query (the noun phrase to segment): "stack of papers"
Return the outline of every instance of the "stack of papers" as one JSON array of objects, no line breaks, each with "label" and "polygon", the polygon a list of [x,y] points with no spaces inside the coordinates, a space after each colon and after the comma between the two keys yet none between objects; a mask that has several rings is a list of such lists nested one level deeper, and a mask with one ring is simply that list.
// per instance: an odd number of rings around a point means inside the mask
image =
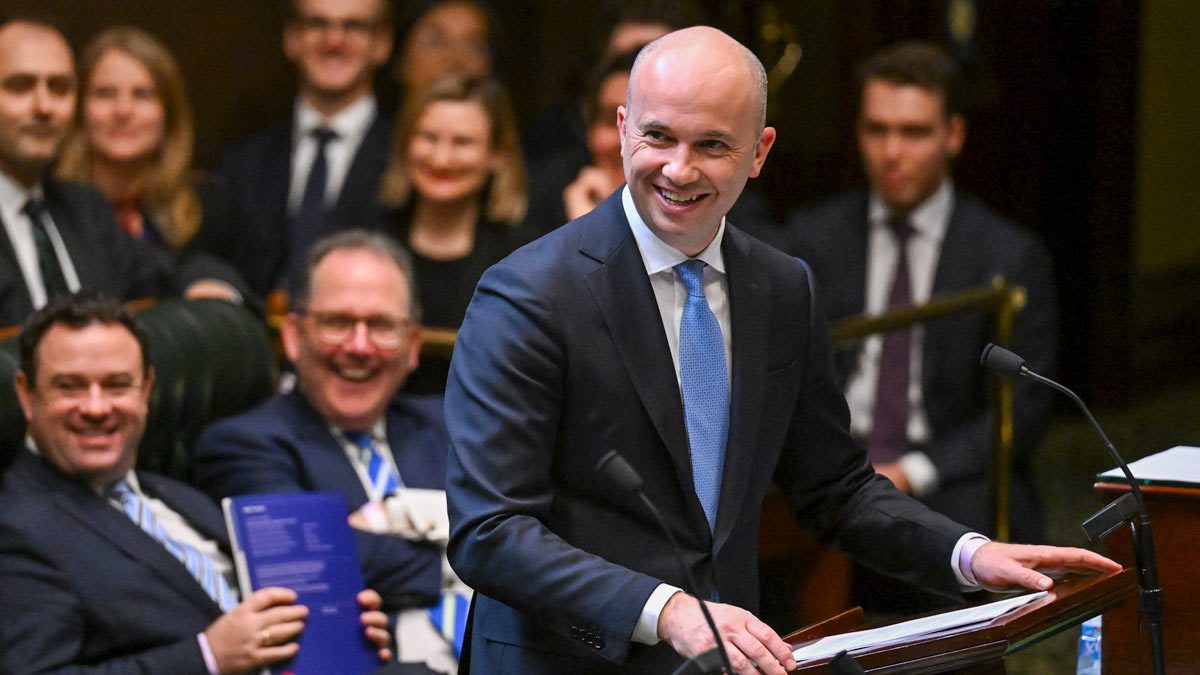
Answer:
[{"label": "stack of papers", "polygon": [[1043,591],[1002,600],[975,607],[948,612],[873,629],[847,633],[826,637],[794,650],[792,655],[798,663],[831,657],[843,651],[861,650],[898,642],[919,636],[989,621],[1044,597],[1047,593]]},{"label": "stack of papers", "polygon": [[[1192,487],[1200,485],[1200,447],[1178,446],[1130,463],[1130,470],[1141,485],[1163,485],[1181,487]],[[1097,475],[1099,480],[1109,482],[1128,482],[1120,469],[1116,468]]]}]

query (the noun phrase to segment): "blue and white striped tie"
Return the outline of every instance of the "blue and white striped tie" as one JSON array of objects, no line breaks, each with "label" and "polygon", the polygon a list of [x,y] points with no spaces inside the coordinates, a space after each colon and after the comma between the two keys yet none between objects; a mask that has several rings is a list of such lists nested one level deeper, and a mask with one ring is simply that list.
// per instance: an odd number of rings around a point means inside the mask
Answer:
[{"label": "blue and white striped tie", "polygon": [[120,481],[112,487],[112,494],[121,502],[124,513],[145,532],[162,545],[177,559],[181,562],[209,596],[224,612],[233,609],[238,603],[237,597],[213,561],[198,550],[171,537],[142,498],[133,491],[125,481]]},{"label": "blue and white striped tie", "polygon": [[723,335],[718,322],[707,301],[703,285],[704,261],[689,260],[674,266],[674,270],[687,289],[688,294],[680,321],[679,338],[680,377],[687,432],[691,456],[694,488],[711,528],[715,528],[729,422],[729,391]]},{"label": "blue and white striped tie", "polygon": [[453,647],[457,657],[461,657],[471,595],[454,591],[444,591],[439,599],[439,603],[429,610],[429,617],[433,625]]},{"label": "blue and white striped tie", "polygon": [[370,433],[361,431],[348,431],[343,434],[359,449],[360,459],[367,468],[367,474],[374,491],[373,498],[378,499],[386,498],[396,491],[401,485],[399,477],[391,465],[378,450]]}]

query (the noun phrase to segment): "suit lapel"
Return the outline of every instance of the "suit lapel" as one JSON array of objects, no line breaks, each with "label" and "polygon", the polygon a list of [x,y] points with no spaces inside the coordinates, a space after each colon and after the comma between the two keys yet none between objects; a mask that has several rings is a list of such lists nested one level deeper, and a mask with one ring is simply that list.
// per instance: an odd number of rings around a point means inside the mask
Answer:
[{"label": "suit lapel", "polygon": [[714,537],[716,549],[729,537],[741,511],[750,469],[756,464],[747,457],[756,452],[766,376],[769,315],[770,309],[767,299],[768,281],[761,268],[755,266],[749,255],[749,240],[738,230],[727,227],[722,249],[725,262],[731,315],[732,347],[732,377],[730,393],[730,426]]},{"label": "suit lapel", "polygon": [[362,227],[370,224],[353,221],[363,215],[362,207],[368,207],[374,203],[382,175],[386,167],[390,151],[390,126],[386,117],[377,113],[354,156],[333,211],[332,222],[326,224],[327,229],[330,225],[337,227]]},{"label": "suit lapel", "polygon": [[671,458],[688,504],[689,517],[693,525],[708,529],[703,510],[694,492],[690,456],[681,397],[670,351],[653,291],[637,246],[623,212],[619,190],[593,212],[581,238],[580,252],[602,263],[585,276],[585,283],[599,306],[627,374]]},{"label": "suit lapel", "polygon": [[27,462],[38,480],[51,486],[54,506],[60,509],[82,526],[110,543],[136,564],[145,566],[192,603],[210,612],[219,611],[216,605],[182,564],[131,520],[84,484],[62,474],[42,460],[31,456],[20,461]]},{"label": "suit lapel", "polygon": [[[969,219],[963,216],[961,205],[962,197],[955,193],[955,201],[938,256],[931,291],[931,298],[976,286],[979,282],[973,278],[973,271],[981,268],[977,263],[974,247],[980,241]],[[955,328],[947,321],[933,321],[923,324],[924,337],[922,347],[922,381],[924,390],[929,391],[942,361],[937,356],[943,352],[948,336],[947,332]]]},{"label": "suit lapel", "polygon": [[[284,411],[289,427],[294,433],[294,445],[298,454],[302,457],[310,475],[321,475],[328,489],[337,491],[347,496],[348,507],[355,509],[368,501],[368,496],[356,471],[348,460],[343,449],[321,416],[312,406],[297,387],[284,398]],[[356,497],[357,503],[348,498],[352,495]]]},{"label": "suit lapel", "polygon": [[7,286],[14,297],[4,302],[9,305],[11,314],[0,315],[0,328],[10,320],[5,316],[11,316],[12,322],[17,322],[34,311],[28,287],[18,262],[13,245],[8,235],[6,226],[0,220],[0,273],[10,278],[10,281],[5,281],[0,288]]}]

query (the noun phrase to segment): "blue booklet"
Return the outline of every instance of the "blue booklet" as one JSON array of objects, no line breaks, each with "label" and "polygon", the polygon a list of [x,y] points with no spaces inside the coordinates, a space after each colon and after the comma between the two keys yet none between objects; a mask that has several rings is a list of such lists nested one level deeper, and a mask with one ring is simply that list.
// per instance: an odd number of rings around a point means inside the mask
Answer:
[{"label": "blue booklet", "polygon": [[352,532],[347,520],[347,507],[342,497],[334,493],[277,493],[226,498],[222,502],[243,598],[261,588],[275,586],[287,587],[297,592],[299,603],[308,607],[309,614],[299,639],[300,649],[295,658],[270,666],[270,672],[276,675],[324,675],[330,673],[353,675],[372,673],[381,666],[375,648],[365,637],[356,596],[365,587]]}]

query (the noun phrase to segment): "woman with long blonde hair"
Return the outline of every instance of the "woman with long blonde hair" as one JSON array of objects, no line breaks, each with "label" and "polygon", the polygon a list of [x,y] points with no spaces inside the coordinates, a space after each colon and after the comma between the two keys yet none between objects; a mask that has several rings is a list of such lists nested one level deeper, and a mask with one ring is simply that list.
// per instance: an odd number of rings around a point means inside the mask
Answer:
[{"label": "woman with long blonde hair", "polygon": [[[79,126],[65,144],[58,166],[59,177],[91,184],[111,201],[118,222],[131,237],[152,242],[176,254],[201,250],[232,258],[235,242],[217,188],[191,170],[194,138],[193,117],[177,62],[163,43],[139,28],[118,25],[100,32],[82,51],[78,66],[81,74]],[[223,238],[216,236],[220,230],[227,233]]]},{"label": "woman with long blonde hair", "polygon": [[[491,77],[451,75],[439,79],[406,105],[396,124],[391,161],[381,181],[381,200],[389,209],[380,226],[412,252],[422,310],[426,325],[456,329],[460,325],[475,286],[483,271],[529,238],[523,221],[527,205],[526,182],[515,116],[503,87]],[[445,364],[431,364],[410,378],[409,390],[438,391],[445,387]]]}]

